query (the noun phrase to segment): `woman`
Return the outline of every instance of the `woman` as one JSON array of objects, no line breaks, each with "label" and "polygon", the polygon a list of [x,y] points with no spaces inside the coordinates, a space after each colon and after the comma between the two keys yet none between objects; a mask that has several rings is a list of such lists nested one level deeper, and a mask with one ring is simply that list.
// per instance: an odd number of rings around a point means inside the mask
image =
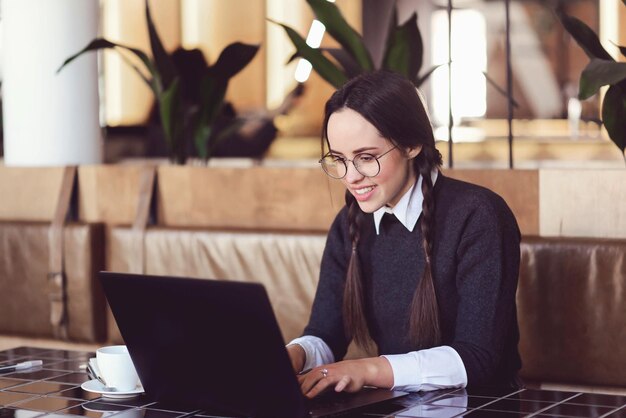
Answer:
[{"label": "woman", "polygon": [[[337,391],[359,391],[364,385],[411,391],[478,385],[514,385],[521,363],[517,349],[518,337],[515,300],[519,262],[520,233],[515,218],[502,198],[487,189],[445,177],[440,170],[441,156],[436,148],[429,118],[415,86],[401,76],[384,70],[362,75],[350,81],[332,95],[326,104],[323,141],[328,151],[320,161],[325,173],[346,185],[346,205],[339,213],[330,229],[322,261],[320,277],[310,319],[303,336],[291,342],[287,349],[305,395],[312,398],[329,387]],[[341,361],[352,339],[364,349],[376,345],[381,356]]]}]

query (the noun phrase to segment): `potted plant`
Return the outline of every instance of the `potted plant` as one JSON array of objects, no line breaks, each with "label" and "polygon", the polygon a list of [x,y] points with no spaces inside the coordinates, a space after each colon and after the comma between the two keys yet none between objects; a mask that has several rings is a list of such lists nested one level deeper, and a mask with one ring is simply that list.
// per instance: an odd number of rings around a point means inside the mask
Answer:
[{"label": "potted plant", "polygon": [[[154,95],[158,108],[161,126],[169,151],[171,161],[178,164],[184,164],[189,155],[190,141],[194,145],[197,156],[206,162],[211,156],[211,152],[215,145],[236,128],[236,121],[216,131],[214,125],[220,114],[230,78],[242,70],[256,55],[260,46],[234,42],[223,49],[214,65],[207,65],[191,77],[176,63],[172,56],[165,50],[151,17],[148,0],[145,5],[152,59],[142,50],[112,42],[102,38],[94,39],[84,48],[67,59],[57,71],[60,71],[78,57],[87,52],[103,49],[125,50],[139,58],[141,66],[136,65],[121,54],[125,60],[148,86]],[[182,62],[195,54],[191,51],[179,51]],[[184,93],[195,89],[196,95]]]},{"label": "potted plant", "polygon": [[[290,58],[290,62],[297,57],[301,57],[309,61],[316,72],[325,80],[337,89],[350,78],[366,71],[370,71],[375,68],[371,55],[359,33],[349,25],[336,5],[325,0],[306,0],[318,20],[325,25],[327,32],[340,44],[341,48],[334,48],[318,49],[310,47],[302,37],[293,28],[278,22],[271,21],[282,26],[296,49],[296,53]],[[413,13],[409,19],[402,24],[397,24],[397,14],[394,8],[389,25],[388,36],[381,68],[392,70],[401,73],[414,82],[416,86],[421,85],[438,66],[433,67],[423,74],[419,74],[422,66],[423,46],[421,34],[417,25],[417,14]],[[336,62],[331,61],[325,53],[329,54]]]},{"label": "potted plant", "polygon": [[[579,19],[569,16],[559,9],[559,17],[564,27],[591,60],[581,73],[579,88],[579,99],[584,100],[596,94],[602,86],[609,86],[602,102],[602,113],[601,118],[610,138],[620,150],[626,162],[626,157],[624,153],[626,146],[626,62],[616,62],[601,44],[599,39],[595,32]],[[622,55],[626,58],[626,46],[618,46]],[[626,7],[626,0],[622,1]]]}]

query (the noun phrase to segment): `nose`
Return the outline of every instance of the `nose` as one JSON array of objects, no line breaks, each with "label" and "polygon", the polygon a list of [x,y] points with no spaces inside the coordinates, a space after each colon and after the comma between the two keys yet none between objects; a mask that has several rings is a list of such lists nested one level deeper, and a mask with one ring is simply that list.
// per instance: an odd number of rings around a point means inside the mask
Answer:
[{"label": "nose", "polygon": [[357,170],[352,161],[347,162],[347,170],[346,174],[344,178],[345,182],[349,184],[353,184],[359,182],[365,177]]}]

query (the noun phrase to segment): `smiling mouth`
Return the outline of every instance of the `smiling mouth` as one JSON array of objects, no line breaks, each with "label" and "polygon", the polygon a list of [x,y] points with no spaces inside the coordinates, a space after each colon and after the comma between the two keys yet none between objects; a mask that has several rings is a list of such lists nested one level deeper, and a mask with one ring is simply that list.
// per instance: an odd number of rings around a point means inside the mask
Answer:
[{"label": "smiling mouth", "polygon": [[358,195],[364,195],[370,192],[374,189],[374,186],[371,186],[363,188],[360,189],[356,189],[354,192]]}]

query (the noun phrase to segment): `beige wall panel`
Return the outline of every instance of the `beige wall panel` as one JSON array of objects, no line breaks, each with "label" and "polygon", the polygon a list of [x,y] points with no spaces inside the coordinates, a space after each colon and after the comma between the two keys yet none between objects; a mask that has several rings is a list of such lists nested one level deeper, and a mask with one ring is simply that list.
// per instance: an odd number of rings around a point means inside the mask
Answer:
[{"label": "beige wall panel", "polygon": [[[518,139],[514,142],[513,152],[514,168],[529,168],[546,167],[556,162],[562,166],[568,164],[572,167],[605,168],[618,168],[624,166],[624,159],[619,150],[612,142],[595,140],[580,140],[542,141]],[[461,142],[453,144],[453,154],[455,167],[462,165],[463,168],[482,168],[486,167],[501,168],[508,168],[508,142],[498,139],[479,142]],[[444,165],[448,165],[448,142],[438,142],[437,147],[443,155]]]},{"label": "beige wall panel", "polygon": [[[284,168],[254,167],[246,169],[238,168],[216,168],[160,166],[158,173],[157,210],[160,224],[168,226],[200,226],[220,228],[314,231],[326,231],[338,211],[344,204],[344,188],[341,182],[329,180],[318,168]],[[534,170],[445,170],[446,175],[488,187],[503,197],[512,209],[524,234],[537,235],[539,231],[538,206],[538,172]]]},{"label": "beige wall panel", "polygon": [[160,166],[158,170],[157,209],[159,224],[169,226],[200,226],[221,228],[314,231],[324,231],[328,229],[336,214],[343,205],[343,186],[338,182],[331,182],[319,168],[295,168],[291,169],[263,167],[241,168],[216,168],[165,166]]},{"label": "beige wall panel", "polygon": [[23,221],[51,221],[54,215],[62,183],[64,167],[37,168],[19,167],[7,167],[0,165],[0,220]]},{"label": "beige wall panel", "polygon": [[[105,118],[108,126],[145,124],[154,100],[151,92],[145,83],[141,80],[133,69],[114,51],[105,51],[104,58],[105,102]],[[150,45],[145,16],[145,4],[143,0],[107,0],[102,2],[103,12],[103,36],[110,41],[138,48],[151,55]],[[167,49],[171,51],[180,45],[180,7],[179,0],[172,0],[162,1],[150,0],[152,17],[161,39]],[[133,55],[129,57],[136,63]]]},{"label": "beige wall panel", "polygon": [[540,232],[542,236],[598,237],[603,238],[626,238],[626,170],[541,170],[539,179],[540,191]]},{"label": "beige wall panel", "polygon": [[539,171],[535,170],[447,170],[443,171],[445,175],[454,178],[484,186],[500,195],[507,203],[513,212],[523,235],[539,235]]},{"label": "beige wall panel", "polygon": [[[297,107],[287,117],[279,118],[278,127],[282,135],[289,136],[315,136],[320,134],[323,117],[324,104],[335,89],[313,71],[310,77],[305,83],[305,95]],[[282,28],[269,22],[267,31],[268,53],[268,107],[272,108],[277,106],[283,98],[296,84],[294,77],[295,67],[298,60],[288,65],[284,65],[296,50]],[[281,0],[268,0],[267,14],[268,18],[288,25],[297,31],[306,40],[314,16],[308,4],[303,1]],[[337,5],[346,19],[357,31],[361,31],[361,2],[354,0],[337,0]],[[325,34],[322,46],[327,47],[333,47],[337,45],[331,37]]]},{"label": "beige wall panel", "polygon": [[112,225],[131,225],[135,218],[139,197],[140,176],[143,166],[137,165],[93,165],[93,166],[80,166],[78,172],[79,220],[86,222],[102,222]]},{"label": "beige wall panel", "polygon": [[254,59],[238,74],[230,81],[226,99],[232,101],[236,108],[241,111],[265,108],[265,0],[182,0],[182,26],[183,30],[182,41],[185,48],[198,48],[202,50],[209,63],[213,64],[217,59],[221,51],[228,45],[236,41],[252,44],[259,44],[261,47]]}]

